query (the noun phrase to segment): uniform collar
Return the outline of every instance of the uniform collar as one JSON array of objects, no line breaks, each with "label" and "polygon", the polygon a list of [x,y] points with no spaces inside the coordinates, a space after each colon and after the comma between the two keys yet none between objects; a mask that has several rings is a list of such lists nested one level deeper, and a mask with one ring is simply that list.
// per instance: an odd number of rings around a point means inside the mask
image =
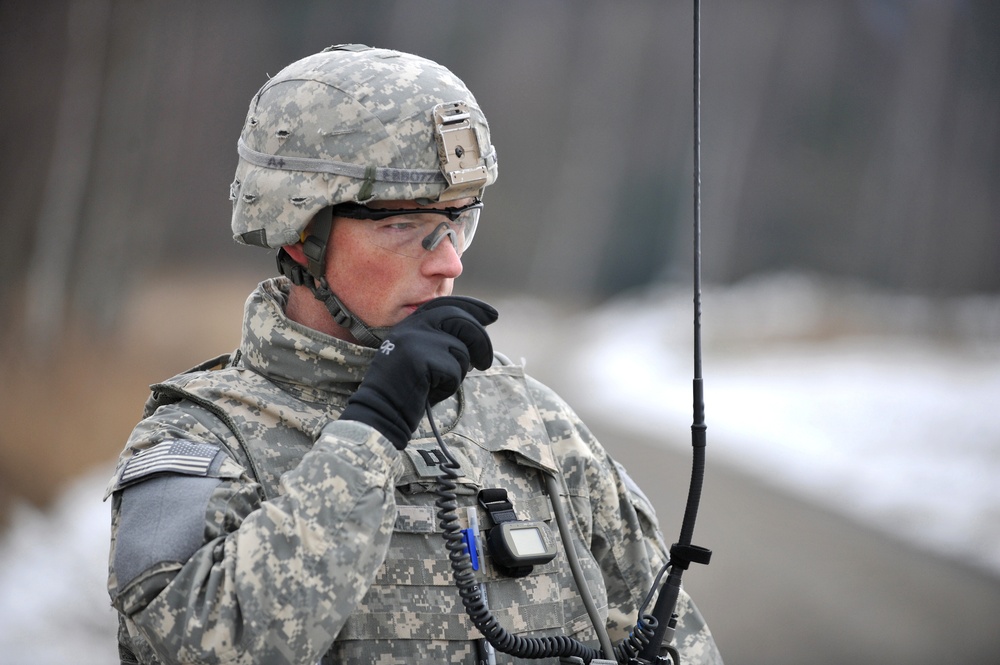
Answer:
[{"label": "uniform collar", "polygon": [[355,391],[377,350],[347,342],[312,329],[289,319],[285,314],[291,283],[287,278],[278,277],[261,282],[248,299],[245,307],[243,337],[240,345],[241,363],[284,388],[310,401],[324,401],[334,395],[347,396]]}]

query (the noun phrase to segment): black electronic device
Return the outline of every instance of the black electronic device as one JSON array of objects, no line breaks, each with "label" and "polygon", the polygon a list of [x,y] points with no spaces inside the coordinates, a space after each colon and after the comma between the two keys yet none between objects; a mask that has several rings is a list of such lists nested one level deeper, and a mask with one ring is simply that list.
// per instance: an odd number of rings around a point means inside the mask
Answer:
[{"label": "black electronic device", "polygon": [[495,564],[502,573],[515,577],[529,575],[534,565],[542,565],[553,560],[557,553],[555,542],[550,530],[544,522],[519,520],[508,497],[507,491],[502,488],[490,488],[479,491],[478,502],[488,514],[493,524],[486,537],[486,544]]},{"label": "black electronic device", "polygon": [[487,536],[487,544],[491,554],[499,565],[508,569],[519,569],[548,563],[555,557],[557,552],[550,530],[543,522],[529,521],[515,521],[500,524],[491,529]]}]

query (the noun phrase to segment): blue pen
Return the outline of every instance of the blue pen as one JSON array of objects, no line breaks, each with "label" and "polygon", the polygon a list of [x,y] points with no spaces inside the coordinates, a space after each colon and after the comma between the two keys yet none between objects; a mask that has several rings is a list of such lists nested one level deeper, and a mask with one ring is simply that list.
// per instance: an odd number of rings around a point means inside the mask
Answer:
[{"label": "blue pen", "polygon": [[471,565],[474,571],[479,571],[478,545],[476,531],[474,527],[470,527],[462,530],[462,537],[466,552],[468,553],[471,561]]},{"label": "blue pen", "polygon": [[[468,529],[463,530],[463,539],[470,554],[473,569],[479,571],[479,559],[478,555],[479,541],[478,513],[475,506],[470,506],[467,510],[469,525]],[[477,665],[496,665],[496,656],[494,647],[484,638],[476,641],[476,653]],[[485,583],[480,582],[479,587],[483,600],[484,607],[488,607]]]}]

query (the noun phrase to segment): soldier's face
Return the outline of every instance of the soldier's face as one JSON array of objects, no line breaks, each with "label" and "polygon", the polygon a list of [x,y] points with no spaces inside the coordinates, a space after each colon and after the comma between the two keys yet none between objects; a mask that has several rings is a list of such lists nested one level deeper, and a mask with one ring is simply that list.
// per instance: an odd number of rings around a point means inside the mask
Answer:
[{"label": "soldier's face", "polygon": [[[462,272],[462,262],[452,242],[440,242],[433,251],[425,251],[418,259],[390,251],[371,242],[364,225],[372,225],[374,221],[342,218],[334,218],[327,255],[327,279],[331,288],[350,310],[372,327],[391,326],[400,321],[425,302],[433,298],[452,294],[454,281]],[[409,209],[421,207],[441,208],[469,205],[473,199],[443,203],[422,206],[412,201],[379,201],[376,207],[387,209]]]}]

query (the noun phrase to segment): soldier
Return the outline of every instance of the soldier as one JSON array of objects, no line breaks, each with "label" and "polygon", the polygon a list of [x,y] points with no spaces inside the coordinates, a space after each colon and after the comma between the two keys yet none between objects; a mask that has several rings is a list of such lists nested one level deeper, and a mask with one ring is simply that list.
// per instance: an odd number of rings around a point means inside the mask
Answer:
[{"label": "soldier", "polygon": [[[460,537],[461,563],[480,609],[488,602],[497,625],[521,638],[568,636],[594,647],[626,638],[667,555],[652,506],[561,398],[493,350],[486,328],[498,314],[486,303],[450,295],[483,210],[482,193],[497,178],[497,160],[485,118],[468,88],[446,68],[411,54],[344,44],[294,62],[268,81],[253,98],[238,144],[239,164],[231,189],[233,237],[241,243],[277,249],[280,276],[261,283],[247,300],[240,348],[153,387],[142,420],[131,434],[106,493],[113,498],[109,593],[120,618],[119,648],[121,663],[427,663],[526,662],[487,645],[463,606],[446,546]],[[711,633],[687,595],[681,594],[677,643],[684,663],[721,663]],[[435,488],[453,458],[452,525],[439,518]]]}]

